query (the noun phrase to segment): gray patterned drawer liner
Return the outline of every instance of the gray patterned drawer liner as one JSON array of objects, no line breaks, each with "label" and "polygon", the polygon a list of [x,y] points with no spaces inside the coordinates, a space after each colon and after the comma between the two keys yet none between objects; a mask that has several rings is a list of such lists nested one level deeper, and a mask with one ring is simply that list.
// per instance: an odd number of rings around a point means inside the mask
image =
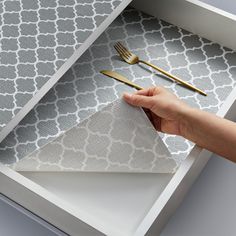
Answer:
[{"label": "gray patterned drawer liner", "polygon": [[173,173],[177,170],[177,165],[158,133],[155,129],[142,109],[128,105],[125,101],[120,98],[92,115],[75,126],[53,141],[47,144],[35,152],[13,164],[13,169],[17,171],[68,171],[99,172],[121,172],[144,173]]},{"label": "gray patterned drawer liner", "polygon": [[6,126],[11,120],[42,87],[59,69],[72,55],[115,9],[123,0],[25,0],[12,1],[4,0],[0,2],[0,130]]},{"label": "gray patterned drawer liner", "polygon": [[[1,162],[7,164],[15,162],[49,142],[96,111],[120,97],[124,91],[134,91],[129,87],[102,75],[98,72],[103,69],[111,69],[121,73],[136,83],[144,87],[156,85],[161,85],[171,90],[178,96],[191,105],[213,113],[217,112],[235,85],[236,81],[236,52],[226,48],[165,22],[131,8],[127,8],[73,66],[1,144],[0,151]],[[113,48],[114,43],[120,40],[141,57],[193,84],[207,92],[208,96],[206,97],[187,89],[156,73],[146,66],[138,65],[130,66],[120,60]],[[177,162],[181,162],[192,148],[193,144],[183,138],[165,134],[161,136],[164,142]]]}]

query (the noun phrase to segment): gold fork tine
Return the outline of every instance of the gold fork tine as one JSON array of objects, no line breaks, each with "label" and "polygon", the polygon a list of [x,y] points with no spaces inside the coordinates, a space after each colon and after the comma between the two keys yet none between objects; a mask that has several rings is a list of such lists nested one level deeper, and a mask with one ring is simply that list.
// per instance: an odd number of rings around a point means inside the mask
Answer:
[{"label": "gold fork tine", "polygon": [[115,44],[114,47],[118,53],[122,56],[123,56],[123,54],[119,47]]},{"label": "gold fork tine", "polygon": [[132,54],[124,45],[119,42],[117,44],[130,56],[132,56]]},{"label": "gold fork tine", "polygon": [[127,52],[131,55],[133,54],[120,42],[116,43]]},{"label": "gold fork tine", "polygon": [[117,50],[121,53],[119,54],[125,55],[128,59],[129,55],[121,46],[117,44],[116,46]]},{"label": "gold fork tine", "polygon": [[119,44],[120,49],[129,57],[132,57],[133,54],[126,48],[121,44]]},{"label": "gold fork tine", "polygon": [[119,49],[120,50],[125,54],[128,56],[132,56],[132,55],[119,41],[116,45]]},{"label": "gold fork tine", "polygon": [[118,46],[118,45],[115,44],[114,47],[118,53],[123,55],[123,53]]},{"label": "gold fork tine", "polygon": [[114,47],[116,50],[120,55],[123,59],[129,60],[129,57],[127,53],[122,50],[116,45]]}]

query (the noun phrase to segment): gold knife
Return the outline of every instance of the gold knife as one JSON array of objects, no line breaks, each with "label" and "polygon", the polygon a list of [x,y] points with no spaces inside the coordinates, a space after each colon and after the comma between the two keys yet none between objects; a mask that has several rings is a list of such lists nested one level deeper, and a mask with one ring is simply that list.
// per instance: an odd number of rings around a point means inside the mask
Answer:
[{"label": "gold knife", "polygon": [[141,86],[137,85],[126,78],[118,73],[113,71],[107,70],[103,70],[99,72],[101,73],[108,76],[109,77],[113,78],[130,86],[137,89],[138,90],[142,90],[143,88]]}]

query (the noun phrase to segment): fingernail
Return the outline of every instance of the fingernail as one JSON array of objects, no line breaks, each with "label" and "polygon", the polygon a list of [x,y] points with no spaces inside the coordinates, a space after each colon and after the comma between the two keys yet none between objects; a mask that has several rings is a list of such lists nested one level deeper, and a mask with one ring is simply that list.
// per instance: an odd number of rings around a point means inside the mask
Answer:
[{"label": "fingernail", "polygon": [[132,95],[126,92],[123,94],[124,99],[125,98],[130,98],[131,96]]}]

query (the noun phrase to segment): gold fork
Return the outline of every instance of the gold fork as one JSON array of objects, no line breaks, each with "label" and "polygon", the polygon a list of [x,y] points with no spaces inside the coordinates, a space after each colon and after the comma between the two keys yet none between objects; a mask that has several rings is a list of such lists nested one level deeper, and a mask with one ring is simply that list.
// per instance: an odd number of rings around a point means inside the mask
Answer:
[{"label": "gold fork", "polygon": [[195,87],[179,78],[173,75],[158,67],[146,61],[139,59],[139,57],[131,52],[124,46],[119,42],[115,44],[114,47],[122,59],[129,64],[133,65],[131,64],[143,63],[155,69],[165,75],[180,83],[193,90],[196,91],[205,96],[207,96],[207,94],[201,90]]}]

